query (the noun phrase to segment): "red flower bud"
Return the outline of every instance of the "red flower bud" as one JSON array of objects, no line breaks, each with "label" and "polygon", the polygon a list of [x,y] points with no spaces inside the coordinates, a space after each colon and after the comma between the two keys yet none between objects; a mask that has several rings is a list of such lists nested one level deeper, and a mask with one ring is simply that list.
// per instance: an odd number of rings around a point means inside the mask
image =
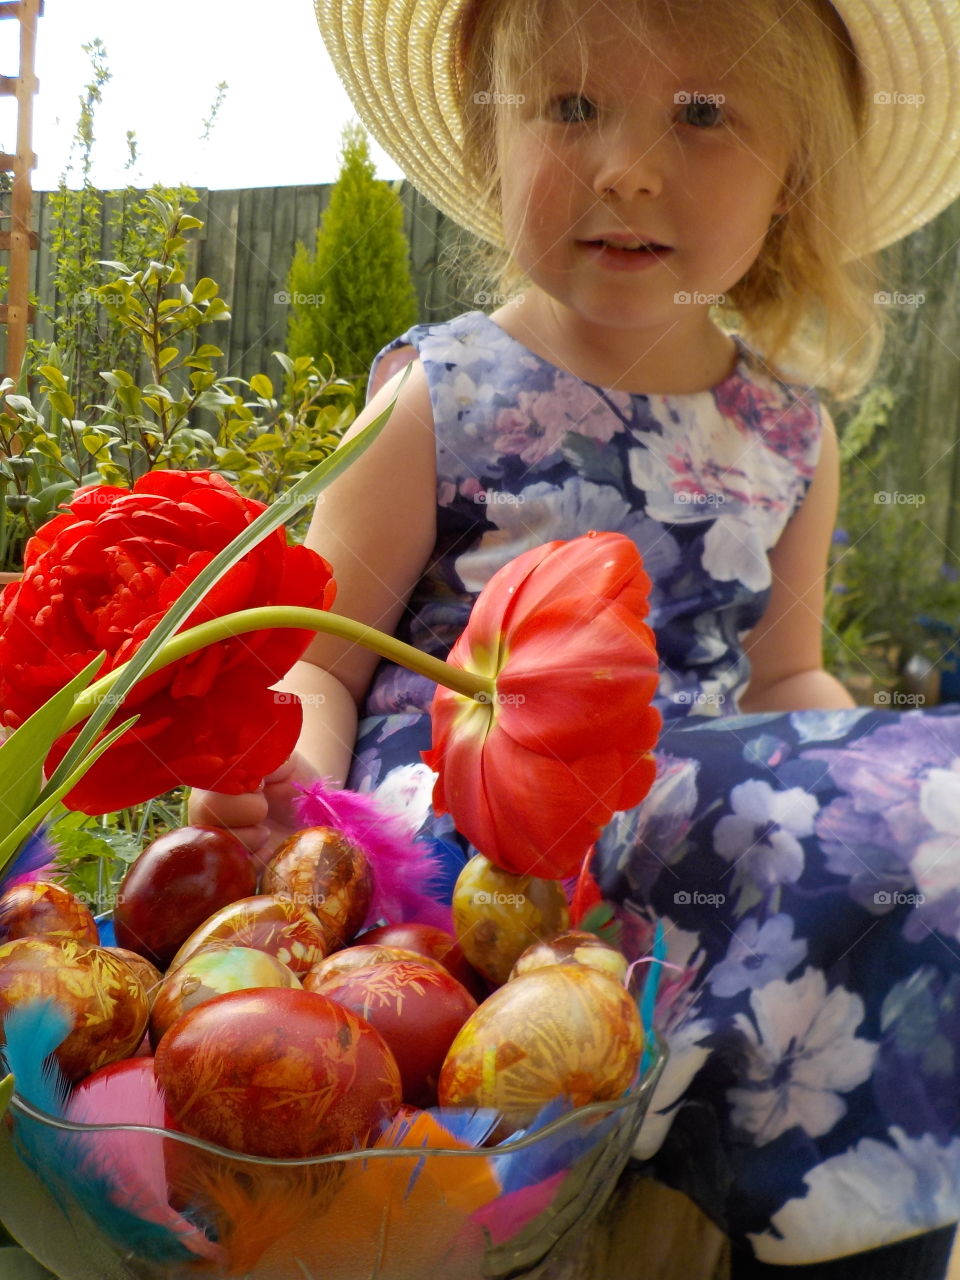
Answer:
[{"label": "red flower bud", "polygon": [[466,627],[449,655],[450,664],[495,677],[496,695],[485,704],[439,686],[432,705],[433,746],[422,758],[440,774],[434,790],[434,808],[451,814],[459,831],[490,860],[509,872],[555,878],[576,875],[585,854],[613,813],[637,805],[652,785],[656,769],[652,753],[662,722],[651,702],[659,681],[654,635],[645,621],[650,583],[635,545],[623,534],[593,532],[568,542],[546,543],[515,558],[494,575],[479,596]]}]

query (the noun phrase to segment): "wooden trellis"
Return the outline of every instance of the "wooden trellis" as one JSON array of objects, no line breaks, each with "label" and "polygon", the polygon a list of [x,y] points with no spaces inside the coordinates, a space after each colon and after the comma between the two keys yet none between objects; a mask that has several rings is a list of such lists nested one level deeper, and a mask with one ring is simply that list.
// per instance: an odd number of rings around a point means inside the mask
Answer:
[{"label": "wooden trellis", "polygon": [[17,101],[17,133],[15,154],[0,154],[0,171],[13,173],[8,229],[0,230],[0,249],[10,254],[6,302],[0,304],[0,323],[7,324],[6,374],[14,379],[18,377],[26,346],[27,328],[34,318],[28,299],[30,275],[30,252],[38,246],[37,234],[31,230],[31,172],[37,162],[32,147],[33,98],[38,87],[34,70],[37,21],[43,11],[43,0],[12,0],[0,4],[0,19],[14,19],[20,22],[20,53],[18,75],[0,77],[0,95],[15,96]]}]

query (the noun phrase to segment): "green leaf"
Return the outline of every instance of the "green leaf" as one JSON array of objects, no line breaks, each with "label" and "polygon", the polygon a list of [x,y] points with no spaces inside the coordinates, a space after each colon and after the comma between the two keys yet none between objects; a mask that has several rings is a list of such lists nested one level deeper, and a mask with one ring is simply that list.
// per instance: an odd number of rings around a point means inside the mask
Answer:
[{"label": "green leaf", "polygon": [[76,406],[73,397],[66,393],[56,389],[51,389],[48,394],[48,398],[51,405],[62,417],[72,419],[76,411]]},{"label": "green leaf", "polygon": [[0,1081],[0,1119],[6,1111],[14,1091],[15,1083],[13,1074],[9,1074]]},{"label": "green leaf", "polygon": [[32,403],[28,397],[19,395],[7,394],[6,398],[6,402],[14,411],[23,416],[32,420],[36,419],[36,411]]},{"label": "green leaf", "polygon": [[158,357],[159,367],[162,369],[171,363],[179,354],[179,349],[174,346],[169,346],[161,350]]},{"label": "green leaf", "polygon": [[[42,785],[42,767],[52,744],[64,730],[64,723],[78,693],[87,688],[103,663],[102,654],[42,705],[0,745],[0,841],[5,841],[10,831],[18,826],[33,805]],[[7,860],[0,854],[0,871]]]},{"label": "green leaf", "polygon": [[134,383],[131,376],[126,370],[118,370],[108,372],[100,372],[99,376],[111,387],[116,388],[124,386],[130,386]]},{"label": "green leaf", "polygon": [[138,717],[134,715],[106,734],[89,749],[72,770],[67,773],[58,785],[53,786],[52,780],[41,794],[36,804],[26,816],[0,843],[0,870],[10,860],[23,842],[42,821],[54,806],[79,782],[96,760],[134,724]]},{"label": "green leaf", "polygon": [[217,462],[219,467],[231,470],[236,470],[247,466],[250,460],[244,450],[232,449],[218,449],[216,451]]},{"label": "green leaf", "polygon": [[217,357],[222,357],[224,353],[219,347],[213,344],[202,344],[191,353],[194,358],[203,358],[205,359]]},{"label": "green leaf", "polygon": [[56,388],[64,392],[68,392],[68,387],[62,371],[57,366],[48,364],[38,366],[38,373]]},{"label": "green leaf", "polygon": [[249,382],[250,387],[256,395],[268,399],[273,397],[274,390],[272,382],[268,376],[261,373],[252,375]]},{"label": "green leaf", "polygon": [[91,456],[95,456],[109,441],[109,436],[96,431],[91,430],[84,432],[81,436],[81,442],[84,448]]},{"label": "green leaf", "polygon": [[192,299],[195,304],[208,301],[217,295],[219,291],[219,287],[215,281],[208,277],[202,277],[194,286]]},{"label": "green leaf", "polygon": [[179,221],[179,228],[182,230],[192,230],[201,228],[205,225],[201,220],[191,215],[182,215]]},{"label": "green leaf", "polygon": [[267,509],[214,558],[173,604],[143,643],[118,679],[110,687],[110,699],[101,699],[48,782],[40,798],[43,802],[55,791],[57,799],[69,789],[62,780],[83,761],[97,737],[114,712],[115,706],[134,685],[166,640],[178,630],[200,600],[250,550],[281,525],[298,517],[307,498],[321,492],[373,443],[390,417],[395,402],[391,402],[372,422],[313,469]]},{"label": "green leaf", "polygon": [[292,376],[294,372],[294,366],[292,360],[285,352],[276,351],[272,353],[287,374]]}]

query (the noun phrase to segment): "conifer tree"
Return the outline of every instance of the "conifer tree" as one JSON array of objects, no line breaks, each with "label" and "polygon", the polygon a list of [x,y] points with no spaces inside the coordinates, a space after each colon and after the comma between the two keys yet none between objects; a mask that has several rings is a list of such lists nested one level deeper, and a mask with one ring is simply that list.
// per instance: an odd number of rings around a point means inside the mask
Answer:
[{"label": "conifer tree", "polygon": [[417,303],[409,266],[409,247],[403,231],[403,203],[389,183],[375,178],[366,133],[358,123],[347,124],[342,135],[341,167],[316,236],[315,252],[311,254],[302,242],[297,245],[289,275],[290,316],[288,324],[288,354],[293,358],[306,354],[318,360],[324,353],[332,358],[338,377],[363,378],[377,352],[392,338],[417,321]]}]

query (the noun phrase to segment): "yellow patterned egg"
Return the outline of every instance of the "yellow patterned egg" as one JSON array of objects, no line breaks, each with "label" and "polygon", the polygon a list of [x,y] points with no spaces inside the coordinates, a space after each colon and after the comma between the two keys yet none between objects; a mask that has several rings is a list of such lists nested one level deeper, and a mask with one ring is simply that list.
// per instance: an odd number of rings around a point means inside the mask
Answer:
[{"label": "yellow patterned egg", "polygon": [[618,1098],[631,1084],[638,1066],[643,1044],[642,1026],[634,1000],[620,983],[591,966],[563,964],[537,969],[512,980],[488,997],[464,1024],[447,1054],[439,1079],[439,1101],[442,1106],[493,1107],[502,1113],[504,1131],[528,1125],[547,1101],[563,1096],[575,1106]]},{"label": "yellow patterned egg", "polygon": [[584,931],[568,931],[551,939],[534,943],[523,952],[511,971],[510,980],[532,970],[550,965],[573,963],[591,966],[621,982],[625,981],[628,967],[626,957],[621,952],[592,933]]},{"label": "yellow patterned egg", "polygon": [[502,870],[482,855],[476,855],[465,864],[457,880],[452,896],[452,911],[456,937],[463,953],[473,968],[494,983],[505,983],[518,957],[534,942],[550,938],[568,928],[569,916],[566,899],[560,882],[529,875],[518,875]]},{"label": "yellow patterned egg", "polygon": [[128,1056],[139,1046],[146,1028],[149,1005],[144,983],[126,960],[102,947],[66,938],[27,937],[0,946],[0,1022],[15,1005],[37,998],[52,998],[69,1016],[73,1027],[55,1054],[67,1079],[77,1081],[102,1066]]}]

